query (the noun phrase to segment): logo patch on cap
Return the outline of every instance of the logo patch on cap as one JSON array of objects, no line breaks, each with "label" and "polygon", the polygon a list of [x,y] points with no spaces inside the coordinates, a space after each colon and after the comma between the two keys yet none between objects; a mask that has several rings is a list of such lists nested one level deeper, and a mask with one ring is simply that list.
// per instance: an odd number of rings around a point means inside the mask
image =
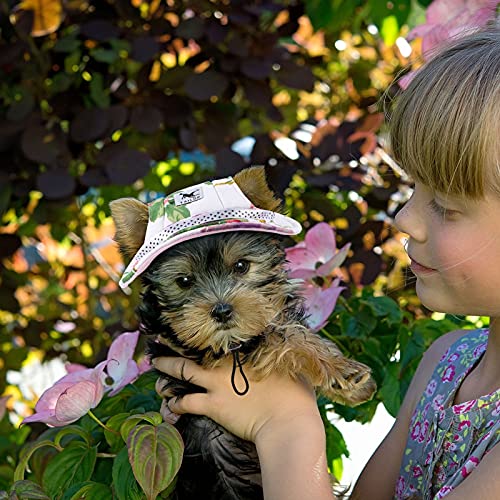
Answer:
[{"label": "logo patch on cap", "polygon": [[201,200],[203,198],[203,194],[202,190],[200,185],[200,187],[193,188],[178,192],[174,194],[174,202],[176,206],[188,204],[197,201]]}]

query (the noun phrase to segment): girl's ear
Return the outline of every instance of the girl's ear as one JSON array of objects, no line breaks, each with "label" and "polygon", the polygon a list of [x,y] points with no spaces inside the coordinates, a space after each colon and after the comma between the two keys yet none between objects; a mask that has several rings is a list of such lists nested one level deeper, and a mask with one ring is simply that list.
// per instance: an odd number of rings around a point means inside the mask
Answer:
[{"label": "girl's ear", "polygon": [[148,206],[140,201],[133,198],[123,198],[110,202],[111,214],[115,224],[116,230],[114,238],[118,244],[120,251],[124,257],[131,259],[137,252],[144,242],[149,217]]},{"label": "girl's ear", "polygon": [[281,201],[275,197],[275,195],[268,186],[266,179],[265,168],[261,166],[257,167],[253,167],[242,170],[234,176],[234,180],[245,195],[257,208],[281,213]]}]

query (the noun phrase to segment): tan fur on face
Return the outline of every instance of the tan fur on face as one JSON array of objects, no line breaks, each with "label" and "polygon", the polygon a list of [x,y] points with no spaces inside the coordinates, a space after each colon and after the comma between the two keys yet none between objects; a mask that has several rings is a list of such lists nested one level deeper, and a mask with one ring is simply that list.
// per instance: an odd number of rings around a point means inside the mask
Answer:
[{"label": "tan fur on face", "polygon": [[[256,241],[252,236],[236,234],[226,237],[224,245],[220,249],[221,262],[217,261],[217,269],[207,268],[198,255],[192,255],[183,251],[179,254],[164,260],[158,272],[158,288],[162,293],[158,294],[158,303],[165,308],[161,315],[163,321],[171,325],[178,338],[185,346],[200,350],[209,349],[212,354],[221,352],[228,353],[231,346],[244,342],[261,333],[279,317],[285,305],[285,299],[292,291],[292,287],[286,280],[284,270],[280,267],[274,270],[275,280],[263,287],[257,285],[269,279],[269,262],[272,257],[270,245],[249,249],[249,241]],[[219,302],[228,303],[233,307],[233,317],[230,323],[221,326],[211,315],[212,308]],[[244,276],[235,275],[232,270],[236,262],[242,258],[251,264]],[[184,290],[176,284],[176,279],[182,276],[190,276],[194,281],[193,289]],[[167,304],[162,302],[162,295],[168,296],[170,304],[178,303],[174,310]],[[278,256],[282,250],[277,246],[273,251]]]},{"label": "tan fur on face", "polygon": [[186,305],[177,313],[165,313],[161,316],[172,325],[179,339],[187,346],[201,350],[210,349],[207,359],[220,352],[226,354],[230,353],[230,348],[242,342],[246,342],[253,337],[262,333],[272,321],[279,311],[274,304],[257,293],[251,293],[246,289],[237,291],[224,297],[223,301],[229,303],[233,306],[233,320],[227,325],[228,329],[223,329],[211,315],[211,311],[218,301],[215,297],[209,302],[202,300],[194,300]]},{"label": "tan fur on face", "polygon": [[130,258],[134,256],[144,242],[148,221],[148,206],[138,200],[131,198],[123,198],[110,202],[111,214],[115,224],[116,230],[114,239],[119,245],[120,251],[125,257]]}]

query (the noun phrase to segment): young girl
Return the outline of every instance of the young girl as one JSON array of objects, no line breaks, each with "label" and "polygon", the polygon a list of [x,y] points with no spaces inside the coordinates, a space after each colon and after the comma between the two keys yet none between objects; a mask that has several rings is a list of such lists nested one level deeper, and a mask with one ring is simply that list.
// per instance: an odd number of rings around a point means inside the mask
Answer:
[{"label": "young girl", "polygon": [[[419,298],[429,309],[462,315],[486,315],[491,317],[489,330],[454,331],[437,340],[422,359],[393,427],[365,468],[353,491],[352,498],[372,500],[412,498],[462,500],[489,500],[500,498],[500,446],[495,446],[500,439],[500,157],[500,30],[493,28],[463,38],[447,48],[423,67],[398,99],[391,121],[391,143],[395,158],[415,180],[415,190],[410,202],[397,214],[396,227],[409,235],[408,252]],[[251,381],[249,393],[243,397],[235,395],[230,384],[231,363],[207,372],[189,360],[160,358],[154,362],[157,368],[179,379],[181,375],[206,388],[208,392],[169,400],[166,412],[206,414],[242,438],[255,441],[261,462],[265,500],[320,500],[333,498],[326,464],[324,431],[311,388],[301,381],[297,382],[275,375],[261,381]]]}]

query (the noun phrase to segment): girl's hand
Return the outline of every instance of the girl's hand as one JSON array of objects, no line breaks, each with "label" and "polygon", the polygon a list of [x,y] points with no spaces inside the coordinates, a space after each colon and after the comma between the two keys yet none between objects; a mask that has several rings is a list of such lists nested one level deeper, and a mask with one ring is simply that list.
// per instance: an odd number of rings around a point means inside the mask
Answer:
[{"label": "girl's hand", "polygon": [[[161,380],[157,385],[158,392],[164,399],[163,416],[168,416],[168,410],[177,414],[187,413],[208,416],[237,436],[256,443],[260,437],[272,429],[276,430],[288,425],[296,419],[310,418],[316,421],[320,420],[315,394],[311,386],[301,379],[296,381],[277,374],[272,374],[262,380],[254,380],[250,369],[244,365],[245,374],[249,380],[249,390],[243,397],[235,393],[231,384],[232,360],[229,358],[216,368],[204,369],[191,360],[177,357],[161,357],[153,360],[154,366],[159,370],[179,380],[187,380],[206,389],[208,393],[198,393],[172,398],[168,391],[161,391]],[[238,372],[237,385],[242,383]]]},{"label": "girl's hand", "polygon": [[[328,472],[326,457],[326,437],[313,389],[303,380],[293,380],[278,374],[272,374],[262,380],[254,380],[250,369],[244,365],[245,374],[249,380],[249,390],[243,397],[235,393],[231,384],[232,364],[230,358],[217,368],[204,369],[192,361],[181,358],[164,357],[153,360],[154,367],[179,380],[185,379],[206,389],[207,393],[188,394],[180,398],[167,399],[168,409],[178,414],[188,413],[208,416],[237,436],[255,442],[260,462],[265,500],[333,500],[332,479]],[[161,380],[157,385],[160,395],[167,398],[173,395],[161,391]]]}]

